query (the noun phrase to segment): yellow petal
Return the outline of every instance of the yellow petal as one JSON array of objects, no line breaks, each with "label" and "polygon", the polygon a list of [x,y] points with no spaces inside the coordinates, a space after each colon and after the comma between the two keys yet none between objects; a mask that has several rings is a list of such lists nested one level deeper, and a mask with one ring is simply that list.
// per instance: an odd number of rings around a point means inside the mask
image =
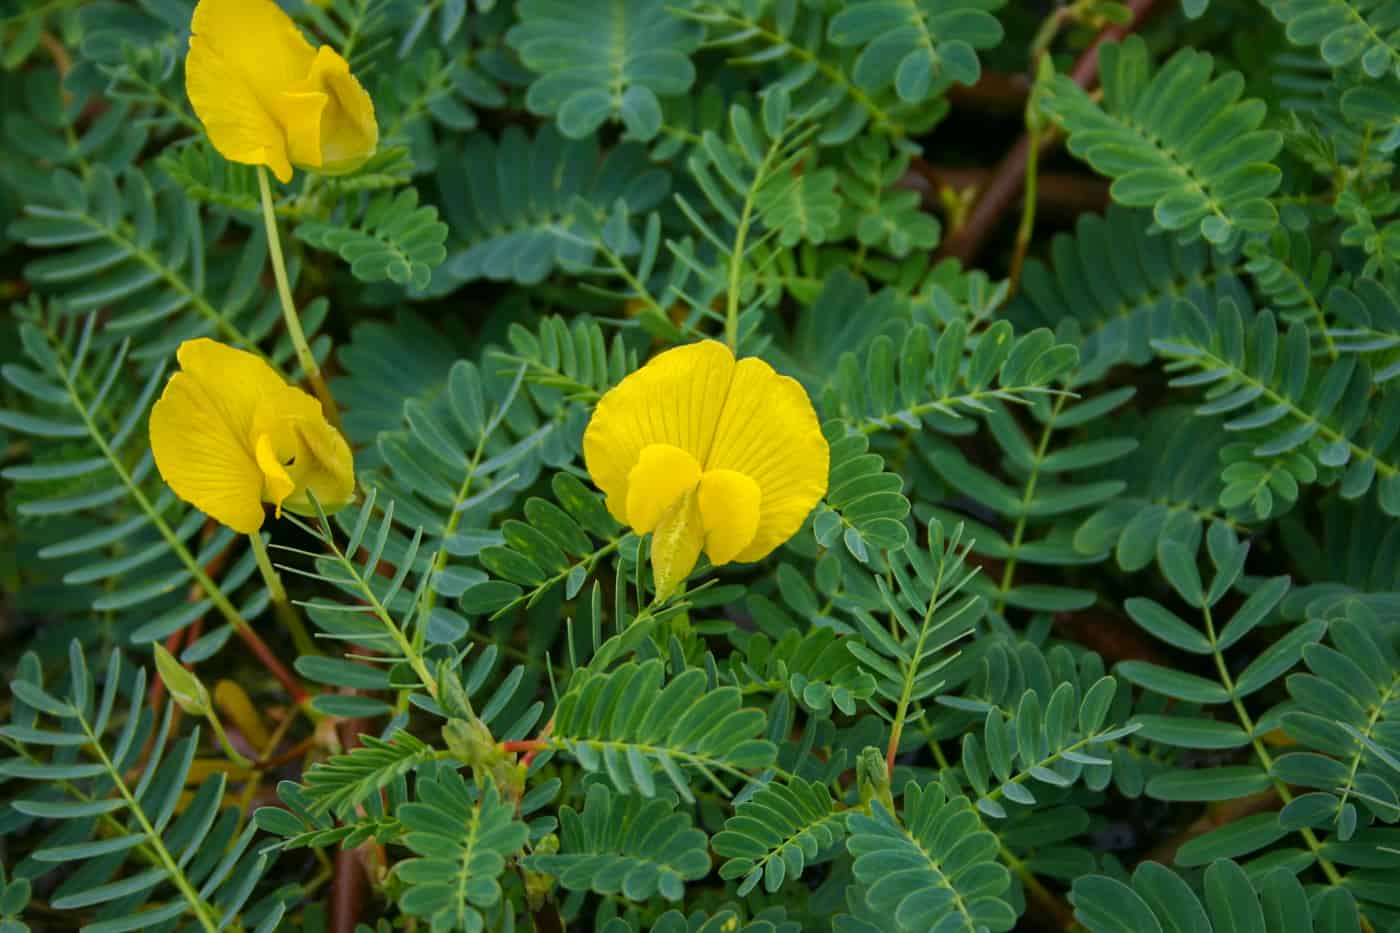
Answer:
[{"label": "yellow petal", "polygon": [[318,407],[315,417],[299,417],[294,424],[297,452],[289,470],[296,484],[296,491],[283,502],[284,507],[299,514],[314,515],[315,509],[307,492],[314,494],[323,511],[330,515],[352,502],[355,486],[352,454],[343,436],[322,415]]},{"label": "yellow petal", "polygon": [[648,533],[655,528],[668,508],[676,502],[683,493],[694,488],[701,478],[700,464],[687,452],[669,444],[651,444],[643,449],[636,465],[628,474],[627,521],[638,534]]},{"label": "yellow petal", "polygon": [[199,381],[188,373],[176,372],[152,409],[149,428],[153,455],[160,474],[178,496],[239,533],[255,533],[265,518],[262,502],[263,477],[244,439],[230,423],[213,414],[218,408]]},{"label": "yellow petal", "polygon": [[667,444],[679,448],[703,465],[710,449],[736,364],[726,346],[714,341],[705,341],[664,351],[609,391],[600,401],[585,432],[583,444],[586,468],[599,488],[605,493],[609,510],[620,522],[628,523],[628,479],[644,448],[652,444]]},{"label": "yellow petal", "polygon": [[276,118],[273,102],[288,88],[309,75],[316,53],[287,15],[271,0],[199,0],[191,24],[192,36],[186,66],[186,87],[192,104],[217,150],[233,161],[268,165],[282,182],[290,180],[291,170],[287,160],[286,137]]},{"label": "yellow petal", "polygon": [[753,539],[732,558],[739,561],[759,560],[793,535],[826,491],[830,451],[807,393],[794,379],[777,374],[767,363],[752,357],[738,362],[708,458],[702,461],[705,470],[734,470],[754,480],[761,493],[758,527]]},{"label": "yellow petal", "polygon": [[700,479],[698,490],[698,504],[705,531],[705,552],[713,565],[719,566],[734,560],[754,539],[759,526],[761,495],[760,488],[754,480],[736,471],[722,469],[707,471]]},{"label": "yellow petal", "polygon": [[[335,174],[353,171],[373,154],[378,144],[378,127],[371,98],[351,72],[348,63],[330,47],[323,46],[318,49],[309,76],[300,84],[293,87],[288,93],[308,92],[322,95],[326,101],[324,108],[318,115],[317,161],[304,164],[317,166],[322,173]],[[293,138],[289,124],[289,138]],[[294,152],[293,161],[299,161]]]},{"label": "yellow petal", "polygon": [[316,52],[289,16],[272,0],[198,0],[191,23],[192,36],[209,44],[233,67],[245,76],[246,81],[264,101],[269,101],[284,90],[306,77],[311,70]]},{"label": "yellow petal", "polygon": [[272,435],[264,434],[258,436],[255,445],[255,458],[263,478],[262,498],[276,506],[276,514],[280,519],[282,504],[295,489],[295,484],[282,461],[276,448]]},{"label": "yellow petal", "polygon": [[287,151],[291,162],[299,167],[318,168],[322,163],[321,124],[329,99],[325,93],[318,91],[293,92],[285,91],[273,101],[273,111],[286,139]]},{"label": "yellow petal", "polygon": [[286,183],[293,177],[284,134],[279,124],[238,72],[234,69],[206,43],[195,37],[191,41],[186,63],[186,90],[192,105],[215,149],[228,160],[244,164],[268,166],[279,181]]},{"label": "yellow petal", "polygon": [[653,534],[651,548],[651,561],[657,601],[668,599],[690,574],[698,560],[705,539],[702,520],[697,503],[698,498],[694,489],[688,489],[665,511]]},{"label": "yellow petal", "polygon": [[204,338],[184,342],[176,353],[183,370],[173,375],[151,418],[151,440],[158,468],[176,493],[231,528],[246,534],[262,525],[264,501],[297,511],[311,511],[308,490],[315,493],[329,512],[351,501],[354,485],[352,455],[343,437],[326,421],[320,402],[287,382],[260,357]]},{"label": "yellow petal", "polygon": [[[266,400],[281,399],[288,390],[302,396],[306,394],[288,386],[282,377],[262,357],[206,338],[184,341],[177,351],[177,358],[182,371],[201,385],[209,398],[210,413],[232,427],[247,446],[251,457],[258,420],[265,417],[266,408],[259,407]],[[319,405],[311,398],[313,411],[319,411]]]}]

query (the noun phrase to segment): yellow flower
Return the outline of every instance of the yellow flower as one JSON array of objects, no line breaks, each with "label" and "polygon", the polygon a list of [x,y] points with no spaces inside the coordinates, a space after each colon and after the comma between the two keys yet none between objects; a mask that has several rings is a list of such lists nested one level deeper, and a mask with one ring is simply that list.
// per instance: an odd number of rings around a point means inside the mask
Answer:
[{"label": "yellow flower", "polygon": [[330,174],[352,171],[374,153],[378,140],[378,128],[371,99],[338,53],[326,46],[313,48],[286,14],[271,0],[199,0],[193,15],[191,40],[185,65],[187,94],[214,147],[230,161],[268,166],[283,184],[292,178],[292,164]]},{"label": "yellow flower", "polygon": [[664,351],[605,395],[598,404],[583,439],[585,466],[600,489],[613,516],[640,534],[653,533],[651,556],[658,599],[668,597],[693,570],[702,548],[714,565],[762,559],[794,534],[828,487],[829,449],[808,396],[797,381],[777,374],[768,364],[754,357],[736,361],[726,346],[711,340]]},{"label": "yellow flower", "polygon": [[344,438],[325,418],[318,400],[290,385],[260,357],[206,338],[185,341],[176,352],[182,370],[172,375],[152,410],[148,429],[157,470],[178,496],[239,533],[252,534],[263,524],[264,502],[300,513],[314,513],[308,492],[313,493],[328,513],[346,505],[354,494],[353,458]]}]

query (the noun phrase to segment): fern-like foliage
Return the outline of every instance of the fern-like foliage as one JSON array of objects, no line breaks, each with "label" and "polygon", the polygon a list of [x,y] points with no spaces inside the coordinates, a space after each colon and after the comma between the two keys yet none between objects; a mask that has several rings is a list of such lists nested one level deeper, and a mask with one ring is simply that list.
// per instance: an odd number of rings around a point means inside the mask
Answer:
[{"label": "fern-like foliage", "polygon": [[1153,357],[1151,340],[1169,336],[1173,328],[1172,309],[1179,298],[1201,306],[1212,306],[1229,296],[1247,308],[1250,300],[1233,260],[1198,241],[1185,244],[1152,233],[1149,214],[1114,205],[1103,215],[1082,214],[1072,234],[1058,234],[1049,245],[1049,262],[1031,258],[1023,271],[1021,292],[1008,309],[1014,323],[1056,329],[1073,322],[1082,336],[1077,380],[1088,383],[1118,363],[1145,366]]},{"label": "fern-like foliage", "polygon": [[726,306],[725,321],[735,323],[739,336],[753,330],[764,307],[774,304],[781,294],[774,286],[756,287],[761,281],[757,275],[771,260],[770,242],[785,236],[795,242],[805,238],[820,242],[839,219],[839,209],[834,202],[834,175],[824,170],[813,171],[803,165],[812,156],[809,143],[815,127],[793,116],[787,94],[777,92],[766,98],[759,118],[741,104],[730,105],[725,134],[708,130],[687,159],[687,168],[706,203],[678,193],[675,201],[701,239],[698,249],[687,241],[668,243],[677,261],[692,273],[697,282],[680,295],[697,316],[713,314],[710,304],[718,300]]},{"label": "fern-like foliage", "polygon": [[884,469],[884,457],[869,451],[869,439],[865,434],[850,431],[844,421],[833,419],[824,423],[823,431],[830,444],[830,472],[825,505],[819,506],[812,523],[817,542],[830,549],[840,541],[851,554],[863,562],[870,560],[872,553],[901,548],[910,538],[904,521],[910,510],[908,499],[902,494],[903,482],[899,476]]},{"label": "fern-like foliage", "polygon": [[[686,915],[677,910],[666,911],[652,926],[646,928],[649,933],[800,933],[800,923],[786,918],[786,912],[780,907],[773,907],[761,911],[746,920],[733,908],[721,910],[713,914],[697,911]],[[641,933],[643,926],[640,921],[612,918],[602,928],[602,933]]]},{"label": "fern-like foliage", "polygon": [[1204,900],[1181,877],[1156,862],[1143,861],[1128,880],[1090,874],[1075,881],[1071,895],[1076,919],[1093,933],[1125,933],[1141,931],[1194,930],[1209,933],[1238,930],[1265,930],[1289,933],[1351,933],[1362,929],[1356,902],[1348,891],[1335,888],[1312,901],[1295,876],[1286,870],[1275,871],[1262,878],[1252,879],[1238,863],[1223,859],[1210,864],[1203,876]]},{"label": "fern-like foliage", "polygon": [[1317,46],[1327,65],[1337,68],[1358,64],[1370,78],[1379,78],[1391,73],[1400,78],[1400,8],[1391,0],[1265,0],[1265,4],[1279,21],[1285,24],[1287,38],[1297,45]]},{"label": "fern-like foliage", "polygon": [[[36,249],[57,251],[30,262],[25,273],[49,293],[54,308],[67,316],[103,310],[113,317],[104,329],[104,341],[132,338],[136,360],[167,360],[181,341],[206,335],[244,349],[255,349],[281,319],[274,296],[258,294],[256,278],[266,260],[266,243],[255,233],[242,249],[214,264],[209,255],[222,255],[214,248],[224,230],[221,223],[206,225],[195,208],[174,186],[156,187],[142,174],[130,171],[118,173],[99,165],[84,177],[60,172],[52,177],[46,196],[25,205],[25,216],[11,227],[11,234]],[[313,337],[325,310],[312,308],[302,321],[305,331]],[[289,342],[276,356],[285,360],[292,353]],[[288,270],[295,282],[296,264]]]},{"label": "fern-like foliage", "polygon": [[537,285],[556,269],[590,265],[603,240],[589,237],[589,219],[600,230],[619,200],[631,216],[654,209],[670,190],[670,177],[665,171],[648,165],[643,149],[628,144],[612,150],[600,163],[595,141],[571,141],[549,126],[532,139],[514,127],[495,142],[483,135],[472,136],[459,158],[441,163],[438,180],[446,195],[445,214],[456,235],[445,271],[458,283],[484,278]]},{"label": "fern-like foliage", "polygon": [[1075,529],[1071,545],[1085,557],[1111,552],[1117,565],[1125,571],[1137,571],[1160,559],[1165,544],[1175,542],[1191,554],[1200,550],[1206,529],[1221,524],[1238,533],[1248,529],[1242,522],[1241,509],[1225,510],[1218,503],[1224,487],[1221,478],[1221,457],[1228,440],[1215,418],[1201,417],[1179,406],[1161,408],[1145,423],[1132,431],[1144,442],[1130,455],[1106,465],[1099,475],[1124,483],[1120,494],[1094,511]]},{"label": "fern-like foliage", "polygon": [[1322,335],[1322,350],[1334,359],[1338,351],[1327,331],[1327,320],[1324,308],[1325,297],[1336,275],[1332,255],[1324,251],[1314,256],[1310,240],[1302,234],[1290,235],[1281,228],[1268,239],[1253,240],[1245,246],[1245,254],[1249,257],[1244,267],[1267,296],[1281,319],[1290,324],[1299,320],[1308,320]]},{"label": "fern-like foliage", "polygon": [[[145,436],[148,411],[164,381],[164,365],[130,381],[122,378],[132,371],[130,341],[105,348],[97,346],[94,316],[70,323],[34,305],[26,314],[19,332],[29,361],[4,365],[3,375],[30,403],[26,410],[0,410],[0,424],[35,443],[32,461],[7,467],[3,474],[21,490],[17,511],[36,522],[55,523],[39,552],[40,558],[65,562],[64,581],[75,588],[81,608],[110,613],[141,611],[122,628],[126,636],[139,643],[161,638],[181,629],[208,610],[216,609],[230,626],[243,626],[267,604],[266,593],[236,605],[228,593],[255,572],[252,554],[244,553],[221,582],[215,582],[204,568],[219,555],[235,548],[234,533],[222,528],[203,540],[195,538],[206,519],[155,482],[154,463]],[[79,516],[87,523],[80,532],[56,523]],[[193,587],[194,600],[181,599]]]},{"label": "fern-like foliage", "polygon": [[823,413],[845,419],[854,429],[866,434],[892,430],[921,431],[926,424],[956,433],[962,426],[956,423],[970,412],[989,412],[992,400],[1024,402],[1027,397],[1052,391],[1051,384],[1077,361],[1077,349],[1056,341],[1049,331],[1041,328],[1018,337],[1010,324],[1002,320],[981,332],[972,333],[960,319],[938,334],[926,325],[916,324],[903,333],[897,352],[895,340],[882,335],[872,339],[865,354],[843,353],[827,392],[821,398]]},{"label": "fern-like foliage", "polygon": [[1302,657],[1310,673],[1292,674],[1286,682],[1298,708],[1285,714],[1282,725],[1291,737],[1311,751],[1284,754],[1276,761],[1276,772],[1295,785],[1316,789],[1292,800],[1280,815],[1281,823],[1292,830],[1304,826],[1333,829],[1341,842],[1349,842],[1368,825],[1400,822],[1400,748],[1396,747],[1392,723],[1400,691],[1395,643],[1372,612],[1361,603],[1349,602],[1330,621],[1327,643],[1307,645]]},{"label": "fern-like foliage", "polygon": [[[865,129],[898,139],[931,129],[947,112],[946,103],[930,94],[913,104],[896,97],[892,81],[874,90],[859,83],[852,71],[860,53],[855,47],[837,43],[828,28],[830,10],[799,0],[695,0],[683,13],[707,27],[707,43],[727,50],[732,66],[774,70],[772,89],[791,96],[794,111],[820,126],[815,140],[822,146],[838,146],[852,141]],[[676,139],[662,150],[669,151],[686,142],[676,117],[668,114],[667,125]],[[944,89],[950,81],[945,78],[937,85]]]},{"label": "fern-like foliage", "polygon": [[437,207],[419,204],[416,189],[406,189],[395,194],[384,192],[367,199],[362,212],[347,210],[344,217],[329,221],[312,221],[300,224],[296,230],[296,236],[315,247],[336,252],[346,261],[355,277],[361,281],[371,283],[388,280],[421,291],[428,286],[434,268],[446,258],[447,225],[438,220]]},{"label": "fern-like foliage", "polygon": [[972,631],[987,607],[981,598],[963,592],[978,570],[966,564],[969,546],[963,543],[961,525],[945,535],[944,527],[936,521],[929,524],[927,549],[912,541],[897,555],[889,555],[892,585],[877,577],[883,608],[896,623],[889,627],[872,613],[858,612],[855,617],[862,638],[850,649],[875,678],[880,702],[871,701],[873,710],[896,724],[890,748],[897,748],[902,724],[919,720],[921,706],[944,685],[939,673],[951,659],[947,649]]},{"label": "fern-like foliage", "polygon": [[1115,181],[1111,191],[1116,202],[1135,207],[1151,207],[1157,224],[1188,239],[1200,235],[1216,246],[1236,242],[1242,233],[1272,231],[1278,214],[1267,198],[1279,185],[1282,173],[1270,162],[1282,146],[1282,137],[1275,131],[1260,129],[1267,109],[1262,101],[1240,98],[1246,82],[1241,74],[1231,71],[1211,81],[1212,57],[1193,49],[1182,49],[1153,75],[1148,64],[1146,44],[1136,35],[1121,44],[1105,44],[1099,51],[1103,90],[1102,106],[1067,76],[1058,75],[1044,86],[1041,101],[1046,112],[1067,130],[1069,150]]},{"label": "fern-like foliage", "polygon": [[483,526],[485,517],[501,507],[512,491],[530,485],[546,461],[558,466],[570,460],[570,446],[583,429],[581,413],[574,407],[558,406],[558,420],[542,414],[522,388],[524,366],[501,376],[468,360],[458,360],[446,374],[445,385],[435,384],[420,398],[405,398],[400,421],[395,430],[379,432],[375,446],[386,468],[382,488],[395,499],[400,519],[410,529],[422,528],[432,541],[441,537],[452,553],[475,554],[470,542],[457,540],[457,530]]},{"label": "fern-like foliage", "polygon": [[[1309,786],[1355,794],[1345,778],[1349,767],[1315,752],[1300,752],[1286,765],[1261,740],[1264,723],[1290,721],[1287,707],[1254,709],[1263,690],[1278,681],[1308,653],[1323,667],[1339,652],[1324,653],[1317,645],[1329,625],[1324,619],[1309,619],[1264,642],[1243,668],[1227,666],[1227,652],[1247,639],[1258,641],[1261,624],[1271,619],[1289,587],[1287,577],[1276,577],[1258,584],[1225,623],[1220,603],[1239,580],[1249,546],[1215,531],[1207,537],[1215,573],[1206,584],[1193,561],[1178,548],[1168,549],[1162,567],[1177,596],[1201,616],[1199,628],[1158,602],[1138,596],[1124,606],[1132,620],[1157,639],[1214,664],[1216,675],[1210,678],[1143,661],[1124,661],[1117,666],[1118,675],[1152,692],[1177,700],[1182,706],[1170,713],[1137,716],[1142,735],[1161,744],[1200,750],[1247,750],[1243,763],[1194,768],[1176,768],[1156,774],[1147,784],[1147,795],[1165,801],[1196,801],[1225,799],[1271,789],[1282,798],[1286,809],[1243,817],[1185,842],[1177,851],[1174,861],[1183,866],[1205,865],[1222,858],[1249,856],[1296,831],[1305,847],[1299,858],[1321,864],[1332,888],[1349,887],[1336,863],[1352,864],[1351,845],[1340,834],[1324,846],[1310,826],[1336,821],[1340,829],[1355,830],[1357,814],[1344,812],[1347,801],[1330,793],[1296,796],[1289,786]],[[1334,732],[1311,729],[1312,719],[1292,720],[1307,744],[1324,752],[1342,754],[1357,764],[1372,749],[1359,739],[1343,747],[1336,745],[1338,737],[1354,738],[1341,725]],[[1357,637],[1357,629],[1345,627],[1339,640],[1354,650],[1394,650]],[[1376,800],[1379,812],[1394,816],[1389,790]],[[1317,681],[1303,679],[1299,688],[1305,696]],[[1354,891],[1364,901],[1370,898],[1363,884]],[[1329,696],[1342,690],[1334,684],[1323,688]],[[1220,710],[1213,716],[1196,710]]]},{"label": "fern-like foliage", "polygon": [[975,50],[996,46],[1005,34],[1000,23],[987,9],[988,4],[970,0],[861,0],[849,4],[829,21],[829,39],[838,46],[860,46],[861,52],[854,63],[853,76],[858,85],[870,91],[893,85],[901,100],[916,104],[953,83],[974,84],[982,72]]},{"label": "fern-like foliage", "polygon": [[333,757],[308,769],[305,776],[305,797],[312,815],[333,812],[344,818],[358,805],[373,793],[382,789],[400,777],[438,758],[436,749],[400,730],[385,741],[369,736],[360,736],[361,744],[345,755]]},{"label": "fern-like foliage", "polygon": [[657,134],[662,120],[660,97],[686,93],[696,76],[688,56],[701,39],[699,27],[677,16],[668,6],[633,0],[608,4],[597,0],[575,3],[564,0],[526,0],[518,6],[520,21],[506,36],[527,66],[541,75],[530,87],[527,102],[534,113],[555,117],[564,136],[581,140],[610,119],[619,119],[632,137],[645,142]]},{"label": "fern-like foliage", "polygon": [[587,771],[603,771],[620,793],[656,794],[655,769],[659,767],[677,793],[687,800],[693,799],[687,769],[697,772],[724,793],[729,790],[721,778],[747,780],[746,770],[760,770],[772,764],[776,752],[772,742],[759,737],[767,721],[762,710],[742,707],[737,687],[707,688],[705,672],[690,668],[664,683],[664,667],[658,659],[637,664],[630,661],[607,674],[583,670],[577,672],[554,712],[554,729],[547,740],[549,747],[569,752]]},{"label": "fern-like foliage", "polygon": [[[827,715],[834,708],[848,715],[855,714],[858,702],[866,700],[873,694],[876,684],[874,677],[861,668],[852,649],[852,642],[839,636],[833,628],[813,628],[805,633],[790,620],[783,617],[781,635],[772,641],[763,633],[742,639],[737,632],[730,637],[743,646],[744,661],[734,658],[734,678],[741,686],[786,691],[806,708],[821,715]],[[817,619],[822,615],[816,594],[798,573],[788,565],[787,572],[780,568],[778,576],[785,600],[802,618]],[[772,631],[778,617],[775,612],[762,628]]]},{"label": "fern-like foliage", "polygon": [[470,788],[458,772],[443,769],[437,778],[417,782],[415,799],[399,807],[395,815],[404,827],[403,843],[417,856],[396,863],[395,875],[409,886],[399,898],[400,907],[409,915],[427,918],[434,929],[477,932],[486,928],[482,912],[494,907],[501,898],[500,880],[508,860],[518,854],[528,837],[528,826],[514,818],[513,808],[503,800],[494,785],[487,783],[483,790]]},{"label": "fern-like foliage", "polygon": [[1361,278],[1349,288],[1335,288],[1329,293],[1325,308],[1328,318],[1337,324],[1327,332],[1326,338],[1338,353],[1353,353],[1361,355],[1372,369],[1372,381],[1379,386],[1400,375],[1400,316],[1400,304],[1394,295],[1375,279]]},{"label": "fern-like foliage", "polygon": [[1016,913],[1002,896],[1011,883],[1008,871],[995,861],[996,837],[979,827],[977,814],[964,796],[949,798],[937,782],[922,787],[912,783],[904,787],[899,818],[874,801],[869,815],[855,811],[849,816],[846,846],[855,859],[852,870],[870,909],[886,920],[887,928],[904,931],[946,929],[1006,931],[1015,925]]},{"label": "fern-like foliage", "polygon": [[146,703],[144,668],[129,668],[119,651],[108,655],[100,681],[95,678],[77,641],[70,645],[68,686],[44,685],[37,656],[28,655],[20,663],[20,677],[10,684],[14,700],[10,723],[0,728],[0,742],[10,754],[0,761],[0,775],[25,783],[8,805],[26,822],[54,821],[55,827],[27,860],[14,868],[18,877],[40,878],[63,866],[65,873],[49,901],[56,910],[93,911],[94,926],[112,930],[183,924],[211,932],[238,918],[264,932],[275,929],[286,906],[274,896],[248,905],[258,882],[273,858],[251,846],[256,827],[241,828],[238,807],[224,807],[227,782],[223,773],[205,781],[181,808],[181,799],[199,742],[199,729],[177,741],[173,733],[175,703],[168,700],[158,723]]},{"label": "fern-like foliage", "polygon": [[825,785],[796,780],[788,784],[770,783],[739,805],[732,816],[726,820],[724,830],[713,837],[711,843],[716,853],[727,858],[719,874],[725,879],[741,878],[737,894],[742,897],[762,881],[767,892],[776,892],[786,881],[800,878],[807,865],[826,854],[844,838],[846,813],[835,804]]},{"label": "fern-like foliage", "polygon": [[1042,707],[1037,692],[1024,692],[1013,717],[989,709],[980,741],[975,733],[964,734],[961,765],[977,794],[976,807],[991,817],[1004,818],[1008,814],[1001,800],[1029,807],[1038,803],[1034,787],[1065,788],[1081,780],[1092,789],[1101,789],[1110,783],[1112,760],[1104,755],[1108,745],[1139,730],[1139,724],[1111,725],[1105,722],[1118,687],[1113,677],[1100,678],[1080,698],[1076,683],[1063,683],[1051,694],[1048,705]]},{"label": "fern-like foliage", "polygon": [[844,228],[852,231],[863,246],[883,249],[896,258],[902,259],[915,251],[933,249],[939,241],[941,228],[937,219],[922,211],[918,192],[896,187],[895,183],[904,177],[912,158],[908,152],[899,151],[892,153],[884,138],[875,137],[862,140],[845,148],[843,155],[846,166],[840,181],[840,190],[846,200]]},{"label": "fern-like foliage", "polygon": [[1103,554],[1086,555],[1075,549],[1063,519],[1115,499],[1127,483],[1119,478],[1097,478],[1079,482],[1070,479],[1092,469],[1117,462],[1138,447],[1135,439],[1102,428],[1097,436],[1056,448],[1054,441],[1063,431],[1081,429],[1109,415],[1130,400],[1134,392],[1127,388],[1070,404],[1068,395],[1036,398],[1028,406],[1033,430],[1025,432],[1004,405],[994,402],[987,420],[1014,484],[1008,484],[970,462],[949,445],[929,445],[924,452],[930,464],[953,490],[997,515],[1009,534],[980,523],[970,534],[974,551],[1005,562],[1000,579],[984,585],[997,613],[1009,606],[1032,611],[1068,611],[1085,608],[1093,599],[1092,593],[1057,584],[1017,581],[1016,570],[1022,564],[1068,568]]},{"label": "fern-like foliage", "polygon": [[1338,482],[1343,497],[1358,498],[1375,486],[1381,508],[1391,515],[1400,514],[1400,468],[1395,450],[1400,429],[1400,398],[1387,393],[1373,398],[1369,369],[1349,355],[1329,365],[1315,363],[1308,331],[1296,323],[1281,335],[1276,317],[1268,310],[1249,316],[1228,300],[1214,309],[1213,320],[1189,303],[1177,304],[1177,333],[1153,344],[1177,375],[1171,384],[1178,387],[1207,386],[1206,402],[1196,410],[1201,415],[1229,415],[1223,427],[1241,438],[1240,456],[1221,474],[1226,483],[1220,505],[1230,509],[1248,502],[1261,518],[1271,514],[1275,495],[1294,501],[1300,484]]},{"label": "fern-like foliage", "polygon": [[612,793],[601,783],[590,784],[582,810],[561,807],[559,852],[552,854],[533,854],[522,861],[528,868],[556,876],[560,884],[571,890],[591,890],[601,894],[620,894],[630,900],[644,901],[658,894],[670,902],[681,899],[685,882],[703,877],[710,869],[705,833],[694,827],[688,815],[677,810],[677,797],[668,793],[647,797]]},{"label": "fern-like foliage", "polygon": [[84,120],[85,111],[100,98],[100,82],[65,90],[64,79],[55,66],[43,65],[22,70],[14,77],[7,76],[6,87],[12,94],[0,130],[17,158],[0,167],[12,197],[23,203],[53,204],[53,175],[60,171],[80,176],[96,168],[117,174],[128,168],[149,140],[149,130],[138,117],[142,116],[142,109],[119,101],[96,120]]}]

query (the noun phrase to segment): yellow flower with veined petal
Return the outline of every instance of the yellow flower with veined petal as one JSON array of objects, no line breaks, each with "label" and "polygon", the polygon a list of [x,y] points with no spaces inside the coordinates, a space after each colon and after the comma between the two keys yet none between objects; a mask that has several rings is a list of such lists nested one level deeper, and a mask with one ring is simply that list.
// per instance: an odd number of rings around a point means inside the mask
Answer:
[{"label": "yellow flower with veined petal", "polygon": [[583,437],[585,464],[613,516],[640,534],[653,533],[651,552],[657,597],[664,600],[687,578],[703,549],[713,565],[762,559],[794,534],[828,488],[829,449],[808,396],[800,384],[755,357],[736,361],[724,343],[705,341],[664,351],[602,397]]},{"label": "yellow flower with veined petal", "polygon": [[328,46],[313,48],[286,14],[271,0],[199,0],[193,15],[191,39],[185,65],[187,94],[214,147],[227,159],[244,164],[267,165],[283,184],[292,178],[292,165],[333,175],[355,169],[374,153],[379,138],[372,100],[349,69],[346,60]]},{"label": "yellow flower with veined petal", "polygon": [[178,496],[239,533],[252,534],[264,523],[264,502],[299,513],[312,514],[311,492],[328,514],[350,502],[354,492],[353,456],[343,436],[326,420],[319,401],[288,383],[259,356],[204,338],[185,341],[176,352],[182,370],[173,374],[152,410],[149,427],[152,450],[159,473]]}]

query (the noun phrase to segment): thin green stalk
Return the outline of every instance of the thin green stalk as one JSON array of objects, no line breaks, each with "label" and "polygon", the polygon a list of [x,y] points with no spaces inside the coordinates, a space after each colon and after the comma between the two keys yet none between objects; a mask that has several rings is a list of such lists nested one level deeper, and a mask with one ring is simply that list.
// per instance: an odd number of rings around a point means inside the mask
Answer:
[{"label": "thin green stalk", "polygon": [[140,826],[161,866],[167,871],[168,877],[191,907],[200,926],[209,933],[217,933],[219,927],[205,910],[207,906],[192,886],[181,868],[173,858],[138,802],[127,787],[123,777],[84,718],[80,718],[81,725],[102,765]]},{"label": "thin green stalk", "polygon": [[774,156],[781,149],[781,137],[773,140],[755,174],[755,179],[746,192],[738,226],[736,230],[734,247],[730,257],[726,314],[726,342],[731,352],[738,353],[738,325],[740,293],[747,239],[753,220],[757,192],[765,182]]},{"label": "thin green stalk", "polygon": [[[1257,734],[1256,725],[1236,692],[1234,679],[1230,673],[1218,645],[1217,635],[1210,606],[1204,606],[1202,612],[1207,635],[1212,647],[1212,654],[1218,678],[1230,697],[1230,701],[1240,724],[1251,737],[1251,746],[1261,765],[1272,776],[1273,770],[1273,759]],[[1320,867],[1332,886],[1343,886],[1343,879],[1333,863],[1322,854],[1321,842],[1309,827],[1302,827],[1300,833],[1317,860]],[[1295,798],[1286,783],[1276,777],[1271,777],[1277,795],[1286,805]],[[1363,915],[1363,926],[1370,927]]]},{"label": "thin green stalk", "polygon": [[[1021,220],[1018,227],[1009,274],[1012,294],[1017,291],[1026,255],[1033,236],[1038,195],[1038,165],[1041,146],[1041,120],[1028,114],[1027,129],[1029,143]],[[1033,94],[1032,101],[1028,108],[1036,106]]]},{"label": "thin green stalk", "polygon": [[384,627],[399,650],[404,661],[408,663],[418,677],[424,688],[434,700],[438,700],[438,685],[423,656],[409,637],[403,632],[370,584],[331,536],[325,519],[323,518],[323,540],[330,549],[333,558],[351,577],[346,582],[353,582],[374,615]]},{"label": "thin green stalk", "polygon": [[1029,505],[1033,501],[1040,474],[1040,468],[1045,459],[1055,422],[1069,396],[1061,395],[1056,398],[1053,409],[1044,426],[1023,495],[1007,558],[998,590],[997,602],[994,611],[999,615],[1005,611],[1006,596],[1014,579],[1018,553],[1024,539]]},{"label": "thin green stalk", "polygon": [[272,564],[260,532],[254,532],[248,536],[260,572],[268,588],[275,612],[283,625],[290,633],[297,651],[302,655],[315,655],[320,653],[297,612],[289,600],[280,575]]},{"label": "thin green stalk", "polygon": [[258,165],[257,170],[263,215],[272,265],[283,316],[300,365],[321,402],[328,420],[339,429],[340,423],[339,411],[306,339],[294,303],[286,271],[267,171],[264,166]]},{"label": "thin green stalk", "polygon": [[205,718],[213,730],[221,748],[225,755],[232,764],[241,769],[249,769],[253,768],[253,762],[237,751],[232,745],[216,713],[211,707],[205,714]]},{"label": "thin green stalk", "polygon": [[920,631],[913,650],[909,655],[911,660],[903,666],[904,679],[893,722],[886,757],[887,774],[892,778],[895,762],[915,683],[918,676],[919,662],[922,657],[930,623],[938,606],[943,581],[944,565],[940,563],[939,569],[927,607],[922,619]]}]

